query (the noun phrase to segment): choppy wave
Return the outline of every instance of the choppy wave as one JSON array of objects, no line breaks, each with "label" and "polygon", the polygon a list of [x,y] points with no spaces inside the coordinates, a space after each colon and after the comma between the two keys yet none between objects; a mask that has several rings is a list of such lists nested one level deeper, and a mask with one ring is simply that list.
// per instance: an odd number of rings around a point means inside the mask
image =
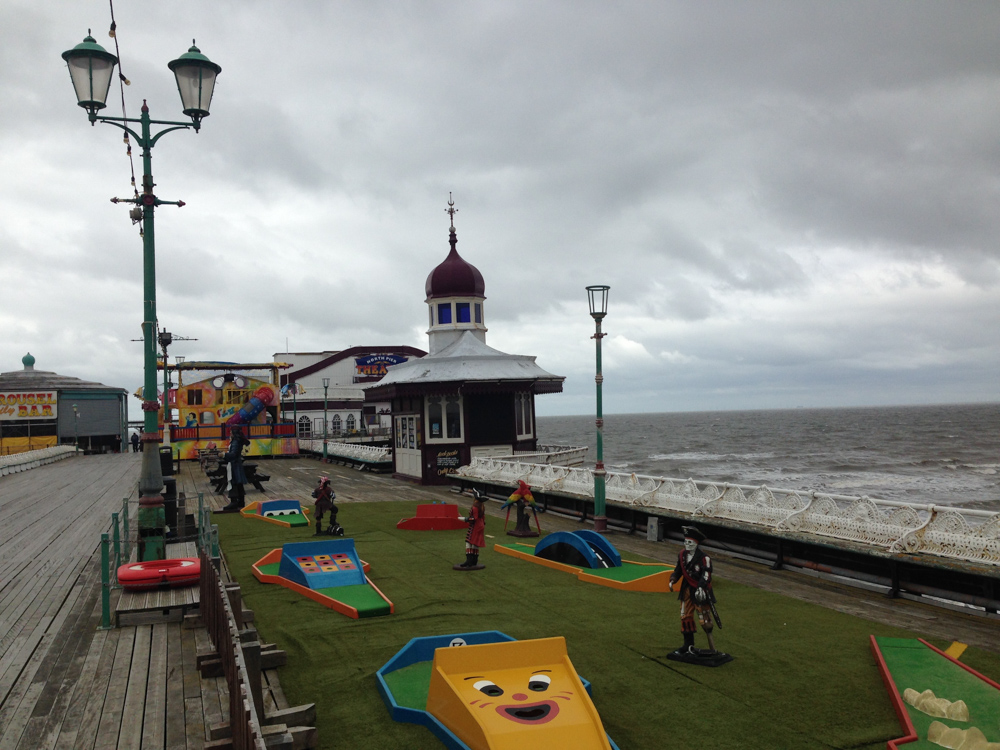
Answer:
[{"label": "choppy wave", "polygon": [[[802,409],[771,411],[622,415],[604,415],[604,460],[610,471],[747,484],[766,484],[772,487],[923,503],[1000,509],[1000,404],[856,409]],[[539,442],[594,446],[593,417],[539,417]]]}]

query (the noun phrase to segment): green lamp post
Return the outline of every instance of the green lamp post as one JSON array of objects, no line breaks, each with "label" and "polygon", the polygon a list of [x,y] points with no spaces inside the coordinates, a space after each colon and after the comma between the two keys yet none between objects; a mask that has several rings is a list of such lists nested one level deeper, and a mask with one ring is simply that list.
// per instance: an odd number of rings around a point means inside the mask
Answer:
[{"label": "green lamp post", "polygon": [[610,287],[605,285],[593,285],[587,287],[590,311],[596,325],[596,331],[593,337],[596,341],[596,446],[597,454],[594,475],[594,531],[602,533],[607,530],[605,487],[606,472],[603,461],[603,440],[602,387],[603,381],[601,351],[601,340],[606,334],[602,333],[601,324],[607,313],[608,294]]},{"label": "green lamp post", "polygon": [[328,409],[328,390],[330,382],[330,378],[325,376],[322,380],[324,389],[324,419],[323,442],[323,460],[326,461],[328,457],[327,439],[328,433],[327,427],[328,423],[327,417]]},{"label": "green lamp post", "polygon": [[[135,203],[132,215],[142,220],[144,284],[143,330],[144,360],[143,410],[144,414],[143,445],[139,483],[139,560],[165,559],[164,529],[165,521],[161,492],[163,481],[159,458],[157,379],[154,208],[164,204],[183,206],[183,201],[163,201],[154,194],[150,152],[160,137],[173,130],[193,128],[197,133],[203,118],[208,116],[215,81],[222,68],[208,59],[194,46],[167,66],[175,75],[184,113],[191,118],[192,123],[152,120],[149,115],[149,109],[144,99],[140,118],[108,117],[97,115],[105,107],[117,57],[100,46],[89,33],[82,43],[61,54],[67,65],[80,107],[84,108],[92,125],[99,121],[121,128],[141,147],[143,164],[142,193],[126,199],[112,198],[112,202]],[[156,134],[151,133],[151,125],[166,125]],[[139,123],[138,132],[126,123]]]}]

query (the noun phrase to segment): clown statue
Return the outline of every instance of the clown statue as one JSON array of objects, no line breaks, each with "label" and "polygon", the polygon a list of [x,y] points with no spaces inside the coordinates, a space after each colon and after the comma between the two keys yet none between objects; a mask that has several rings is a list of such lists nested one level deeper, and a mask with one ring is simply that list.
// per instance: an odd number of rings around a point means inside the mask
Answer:
[{"label": "clown statue", "polygon": [[[522,480],[518,480],[518,486],[501,508],[501,510],[507,509],[507,517],[508,521],[511,505],[516,506],[516,525],[514,531],[507,531],[508,535],[518,537],[536,537],[540,535],[540,527],[538,520],[535,501],[529,485]],[[530,529],[530,521],[527,511],[529,507],[534,517],[538,531]],[[505,529],[507,524],[505,520]]]},{"label": "clown statue", "polygon": [[[716,599],[712,584],[712,561],[699,546],[705,539],[704,534],[694,526],[683,526],[684,549],[679,552],[677,564],[670,578],[670,588],[674,591],[679,581],[681,629],[684,641],[682,646],[669,655],[671,659],[715,666],[732,660],[732,657],[716,650],[713,635],[714,624],[722,625],[715,607]],[[695,649],[694,640],[696,629],[695,617],[700,623],[708,639],[709,650]]]}]

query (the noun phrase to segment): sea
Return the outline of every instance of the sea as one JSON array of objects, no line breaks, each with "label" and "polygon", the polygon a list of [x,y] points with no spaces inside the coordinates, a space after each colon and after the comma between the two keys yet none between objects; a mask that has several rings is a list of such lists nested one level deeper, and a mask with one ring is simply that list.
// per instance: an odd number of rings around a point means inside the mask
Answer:
[{"label": "sea", "polygon": [[[604,415],[603,442],[604,464],[609,471],[787,489],[925,504],[947,505],[1000,512],[1000,403],[959,405],[624,414]],[[537,417],[539,445],[589,446],[587,466],[596,460],[595,416]]]}]

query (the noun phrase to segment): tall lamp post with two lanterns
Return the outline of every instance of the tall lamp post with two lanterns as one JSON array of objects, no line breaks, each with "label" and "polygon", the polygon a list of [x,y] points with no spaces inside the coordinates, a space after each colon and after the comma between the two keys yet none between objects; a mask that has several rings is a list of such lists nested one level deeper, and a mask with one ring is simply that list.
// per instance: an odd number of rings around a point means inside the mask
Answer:
[{"label": "tall lamp post with two lanterns", "polygon": [[[159,459],[157,380],[154,208],[164,204],[183,206],[183,201],[163,201],[154,194],[151,170],[151,150],[159,139],[169,131],[193,128],[197,133],[203,118],[208,116],[216,78],[222,68],[207,58],[193,44],[187,52],[167,65],[175,76],[184,114],[192,119],[190,123],[152,120],[145,99],[138,118],[100,116],[98,112],[104,109],[118,58],[106,50],[88,33],[83,42],[61,54],[67,65],[80,107],[84,108],[92,125],[99,121],[123,129],[141,147],[143,164],[142,193],[130,198],[111,198],[113,203],[134,203],[131,218],[143,221],[144,307],[143,311],[144,377],[142,409],[144,413],[143,446],[139,484],[139,560],[156,560],[165,558],[164,526],[165,516],[161,492],[163,480]],[[154,135],[151,131],[151,125],[166,126]],[[139,124],[137,131],[128,123]]]},{"label": "tall lamp post with two lanterns", "polygon": [[603,437],[602,386],[603,382],[601,348],[601,340],[606,334],[602,333],[601,324],[607,313],[608,294],[610,287],[605,285],[594,285],[586,287],[588,293],[590,313],[596,323],[596,331],[593,337],[596,341],[596,447],[597,453],[594,473],[594,531],[602,533],[607,530],[605,483],[606,472],[603,461]]}]

